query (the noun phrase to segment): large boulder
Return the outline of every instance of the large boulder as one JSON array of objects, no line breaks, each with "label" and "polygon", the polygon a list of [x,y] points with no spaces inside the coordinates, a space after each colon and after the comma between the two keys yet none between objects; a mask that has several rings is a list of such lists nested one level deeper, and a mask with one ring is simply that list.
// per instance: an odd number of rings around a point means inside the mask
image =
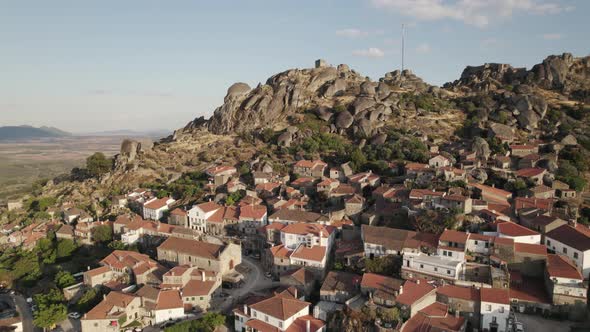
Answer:
[{"label": "large boulder", "polygon": [[342,129],[346,129],[350,127],[353,124],[354,118],[348,111],[342,111],[337,116],[335,124],[337,128]]},{"label": "large boulder", "polygon": [[120,155],[123,157],[127,158],[128,163],[129,162],[133,161],[140,152],[141,150],[141,143],[135,140],[128,139],[124,139],[121,144]]},{"label": "large boulder", "polygon": [[339,95],[347,89],[347,82],[345,79],[341,78],[337,78],[332,82],[327,83],[327,87],[325,89],[324,94],[323,92],[324,97],[328,98]]},{"label": "large boulder", "polygon": [[293,139],[292,137],[292,133],[288,132],[290,131],[285,131],[284,133],[280,134],[278,138],[277,139],[277,144],[280,146],[288,147],[290,146]]},{"label": "large boulder", "polygon": [[240,97],[247,94],[251,89],[249,85],[245,83],[241,82],[237,82],[230,86],[224,99],[224,103]]},{"label": "large boulder", "polygon": [[491,152],[489,146],[489,144],[481,137],[476,137],[473,142],[472,149],[476,154],[477,158],[478,158],[482,160],[487,160],[489,157]]}]

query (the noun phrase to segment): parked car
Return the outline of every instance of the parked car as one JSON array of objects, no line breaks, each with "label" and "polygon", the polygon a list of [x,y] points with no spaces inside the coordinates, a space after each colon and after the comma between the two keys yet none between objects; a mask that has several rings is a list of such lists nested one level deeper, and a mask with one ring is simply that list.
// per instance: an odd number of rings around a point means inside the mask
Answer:
[{"label": "parked car", "polygon": [[524,327],[523,323],[519,322],[515,322],[514,327],[514,331],[517,332],[524,332]]},{"label": "parked car", "polygon": [[81,316],[81,314],[77,312],[72,312],[68,314],[68,317],[74,319],[79,319]]}]

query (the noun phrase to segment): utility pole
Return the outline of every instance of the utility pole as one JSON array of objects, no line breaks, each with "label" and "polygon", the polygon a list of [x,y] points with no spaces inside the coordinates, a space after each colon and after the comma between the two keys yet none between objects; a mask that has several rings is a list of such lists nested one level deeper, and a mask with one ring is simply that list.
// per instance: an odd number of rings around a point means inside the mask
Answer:
[{"label": "utility pole", "polygon": [[405,24],[402,23],[401,36],[401,54],[402,52],[401,59],[401,69],[402,73],[404,69],[404,56],[405,48],[404,50],[405,44],[404,46],[405,40]]}]

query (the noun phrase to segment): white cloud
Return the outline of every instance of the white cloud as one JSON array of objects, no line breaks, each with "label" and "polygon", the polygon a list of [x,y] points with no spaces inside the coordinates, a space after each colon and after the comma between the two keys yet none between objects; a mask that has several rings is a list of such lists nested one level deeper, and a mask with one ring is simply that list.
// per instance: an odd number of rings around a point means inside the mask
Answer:
[{"label": "white cloud", "polygon": [[431,52],[431,48],[429,44],[427,43],[423,43],[419,45],[418,45],[415,50],[417,54],[426,54]]},{"label": "white cloud", "polygon": [[341,29],[336,31],[336,35],[338,36],[350,38],[355,38],[364,37],[368,35],[369,33],[365,31],[359,30],[361,29],[352,28],[349,28],[345,29]]},{"label": "white cloud", "polygon": [[538,0],[455,0],[451,1],[435,0],[370,0],[375,7],[394,11],[415,19],[429,21],[448,19],[464,22],[466,24],[481,27],[488,26],[492,20],[510,18],[516,12],[539,14],[537,15],[554,14],[574,9],[570,6],[564,7],[556,3],[545,2]]},{"label": "white cloud", "polygon": [[351,53],[355,56],[358,56],[374,58],[380,58],[385,56],[385,52],[379,48],[371,47],[371,48],[360,50],[356,50]]},{"label": "white cloud", "polygon": [[542,35],[542,38],[546,40],[558,40],[562,38],[563,36],[561,34],[557,33],[547,33]]}]

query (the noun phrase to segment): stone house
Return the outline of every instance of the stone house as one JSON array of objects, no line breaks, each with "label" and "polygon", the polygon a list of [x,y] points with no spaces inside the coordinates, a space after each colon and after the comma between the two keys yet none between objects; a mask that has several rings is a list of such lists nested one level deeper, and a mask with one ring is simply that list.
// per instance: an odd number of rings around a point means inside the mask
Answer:
[{"label": "stone house", "polygon": [[320,290],[320,300],[334,302],[343,304],[360,292],[358,286],[362,276],[353,273],[340,271],[330,271],[326,276]]},{"label": "stone house", "polygon": [[444,285],[436,289],[437,301],[448,305],[450,310],[456,313],[467,320],[469,325],[476,328],[480,326],[480,293],[479,289],[472,287],[465,287],[453,285]]},{"label": "stone house", "polygon": [[293,173],[299,176],[304,177],[312,177],[319,178],[323,177],[326,169],[328,165],[324,162],[320,160],[311,160],[313,161],[305,160],[300,160],[294,164],[293,169]]},{"label": "stone house", "polygon": [[209,270],[224,275],[230,272],[234,271],[235,267],[241,263],[241,250],[240,245],[229,241],[222,244],[216,244],[195,240],[171,237],[168,237],[157,249],[158,260],[178,265],[185,265],[194,266],[205,270]]},{"label": "stone house", "polygon": [[102,332],[114,329],[121,329],[127,324],[141,318],[141,298],[132,294],[128,294],[115,291],[111,291],[101,302],[83,316],[80,320],[82,331],[87,332]]},{"label": "stone house", "polygon": [[377,304],[388,307],[393,307],[396,303],[396,299],[402,289],[403,280],[394,278],[372,273],[364,273],[360,285],[361,293],[365,296],[370,298]]}]

